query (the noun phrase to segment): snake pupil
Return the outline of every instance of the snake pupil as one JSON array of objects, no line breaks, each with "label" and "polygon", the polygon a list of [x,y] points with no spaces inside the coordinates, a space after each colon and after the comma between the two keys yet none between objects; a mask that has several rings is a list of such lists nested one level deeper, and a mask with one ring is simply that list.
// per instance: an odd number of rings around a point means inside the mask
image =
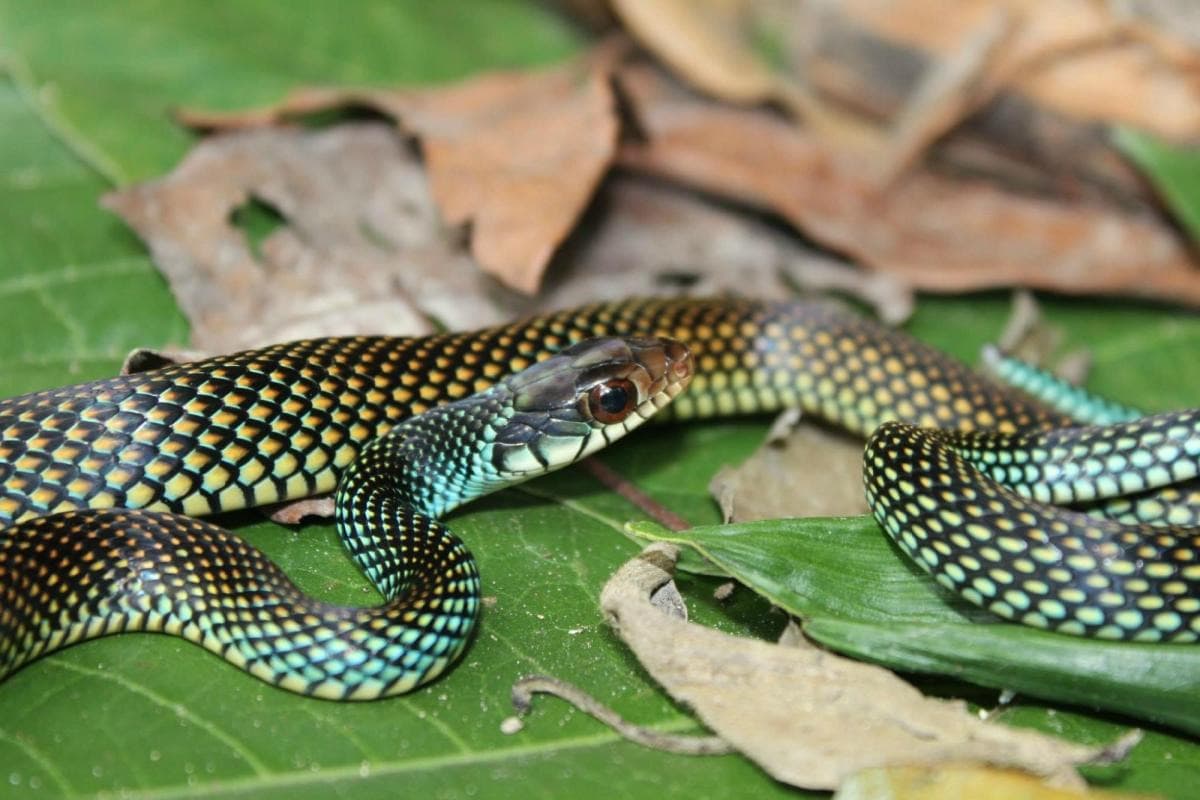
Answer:
[{"label": "snake pupil", "polygon": [[593,387],[589,394],[590,405],[593,416],[600,422],[608,424],[622,421],[633,408],[637,392],[627,379],[614,379],[607,382]]},{"label": "snake pupil", "polygon": [[619,413],[625,408],[628,396],[627,392],[622,388],[610,388],[606,387],[606,391],[601,392],[600,403],[604,411],[614,414]]}]

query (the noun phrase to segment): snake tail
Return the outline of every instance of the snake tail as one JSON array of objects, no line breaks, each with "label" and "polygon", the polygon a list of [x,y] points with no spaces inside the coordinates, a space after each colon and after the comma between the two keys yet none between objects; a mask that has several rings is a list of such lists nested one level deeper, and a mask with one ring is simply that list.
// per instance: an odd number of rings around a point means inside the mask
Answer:
[{"label": "snake tail", "polygon": [[1056,410],[1079,422],[1094,425],[1105,425],[1134,420],[1144,416],[1144,412],[1093,393],[1069,382],[1040,367],[1004,353],[993,344],[983,348],[981,355],[984,369],[1005,384],[1018,389]]}]

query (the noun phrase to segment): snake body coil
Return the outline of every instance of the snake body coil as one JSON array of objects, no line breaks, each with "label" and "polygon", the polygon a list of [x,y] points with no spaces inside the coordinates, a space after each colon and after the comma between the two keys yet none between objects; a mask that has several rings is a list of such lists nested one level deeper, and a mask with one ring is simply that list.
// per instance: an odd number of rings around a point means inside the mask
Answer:
[{"label": "snake body coil", "polygon": [[[64,644],[119,630],[146,629],[180,633],[271,682],[303,693],[362,699],[405,690],[438,674],[464,647],[478,608],[478,579],[468,553],[436,518],[481,493],[577,459],[627,427],[620,419],[584,433],[570,411],[591,391],[574,380],[614,360],[592,353],[568,370],[532,374],[506,389],[512,375],[594,337],[668,336],[688,343],[694,367],[691,387],[666,410],[677,419],[764,412],[794,405],[864,436],[889,420],[960,432],[952,435],[890,425],[879,430],[867,453],[867,489],[886,529],[924,566],[974,601],[1033,625],[1126,638],[1189,638],[1200,624],[1191,600],[1158,609],[1178,616],[1133,615],[1101,598],[1088,581],[1119,591],[1134,606],[1198,594],[1186,560],[1200,551],[1191,533],[1116,527],[1096,555],[1091,531],[1116,524],[1078,515],[1030,519],[1030,502],[954,459],[973,447],[1006,468],[1039,449],[1018,435],[1073,424],[1068,414],[994,383],[912,338],[816,303],[721,301],[641,301],[592,306],[480,332],[410,339],[365,337],[303,341],[0,401],[0,526],[0,610],[0,676]],[[263,557],[232,534],[190,517],[332,492],[339,480],[338,527],[353,556],[388,600],[380,609],[344,609],[306,599]],[[675,351],[639,360],[638,402],[657,405],[681,388],[686,370],[663,382],[683,357]],[[1161,537],[1152,572],[1171,576],[1120,575],[1149,537]],[[1095,567],[1068,547],[1052,559],[1042,540],[1078,539]],[[558,405],[533,402],[547,388],[570,389]],[[1032,482],[1034,500],[1062,498]],[[1003,438],[952,437],[988,430]],[[1116,435],[1096,434],[1096,453]],[[1189,458],[1186,442],[1168,471]]]}]

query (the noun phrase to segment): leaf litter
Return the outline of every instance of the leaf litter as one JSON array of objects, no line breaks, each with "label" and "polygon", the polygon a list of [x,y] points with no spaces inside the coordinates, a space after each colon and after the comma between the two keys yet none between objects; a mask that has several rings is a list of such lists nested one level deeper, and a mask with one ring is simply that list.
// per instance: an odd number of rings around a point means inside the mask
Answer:
[{"label": "leaf litter", "polygon": [[[1076,765],[1119,761],[1141,737],[1135,732],[1106,747],[1088,747],[1065,742],[1049,735],[990,723],[969,711],[963,702],[928,698],[886,669],[843,658],[814,646],[793,632],[777,644],[732,635],[687,622],[686,616],[653,604],[652,595],[671,583],[678,552],[673,545],[661,542],[652,544],[618,570],[601,592],[601,606],[606,618],[652,676],[677,700],[692,708],[705,726],[780,781],[806,789],[835,789],[864,770],[891,766],[922,767],[973,764],[1023,771],[1045,780],[1049,785],[1080,789],[1085,785],[1074,769]],[[613,713],[570,688],[539,678],[519,683],[513,697],[519,711],[528,712],[531,691],[550,692],[581,704],[584,710],[613,725]],[[665,746],[677,752],[692,747],[703,752],[721,752],[710,737],[674,737]],[[614,725],[619,732],[630,732],[620,718]],[[639,731],[633,731],[634,739],[650,745]]]},{"label": "leaf litter", "polygon": [[622,145],[618,162],[625,167],[677,181],[777,213],[820,244],[872,268],[889,273],[918,288],[944,292],[1020,285],[1072,293],[1119,293],[1200,305],[1200,276],[1190,251],[1174,230],[1155,218],[1081,204],[1070,204],[1018,194],[978,180],[955,180],[927,168],[912,171],[890,187],[881,188],[876,170],[857,153],[840,151],[769,111],[726,107],[691,95],[647,67],[627,67],[618,76],[646,138]]},{"label": "leaf litter", "polygon": [[[357,122],[314,131],[285,126],[229,131],[204,139],[170,175],[109,194],[104,201],[145,239],[192,326],[192,349],[209,352],[236,349],[288,338],[355,333],[424,334],[440,328],[470,329],[553,308],[638,295],[738,293],[763,297],[781,297],[796,288],[847,293],[872,306],[886,320],[901,322],[912,310],[912,294],[891,276],[867,274],[805,245],[766,220],[658,181],[621,174],[608,177],[589,200],[589,209],[555,259],[537,298],[523,295],[479,272],[454,229],[440,217],[434,190],[406,136],[382,122]],[[280,223],[255,245],[235,220],[238,210],[257,200],[277,212]]]},{"label": "leaf litter", "polygon": [[[928,144],[931,156],[967,172],[981,171],[991,179],[1036,187],[1048,195],[1080,192],[1111,202],[1117,197],[1152,209],[1155,204],[1140,176],[1111,145],[1111,125],[1125,124],[1178,141],[1195,141],[1200,133],[1200,93],[1193,79],[1200,56],[1200,24],[1185,0],[1159,0],[1135,4],[1095,3],[1084,0],[973,0],[948,6],[939,0],[908,0],[789,3],[776,0],[701,0],[683,6],[669,0],[648,0],[623,18],[627,29],[689,85],[717,99],[736,102],[744,98],[703,77],[717,67],[757,61],[756,75],[771,66],[770,76],[754,78],[758,87],[787,86],[776,99],[818,137],[841,147],[896,149],[906,127],[927,132],[912,141]],[[718,30],[723,50],[736,50],[736,56],[708,57],[709,36],[680,37],[679,30]]]},{"label": "leaf litter", "polygon": [[444,87],[392,90],[297,89],[276,106],[224,115],[184,110],[180,119],[196,127],[229,129],[283,122],[287,119],[345,106],[365,107],[392,117],[404,132],[419,138],[433,198],[446,225],[471,224],[470,253],[482,269],[518,291],[535,293],[553,252],[570,231],[610,163],[616,147],[618,120],[608,75],[625,47],[616,42],[596,47],[587,56],[550,69],[489,73]]},{"label": "leaf litter", "polygon": [[[312,132],[289,129],[253,131],[207,138],[168,176],[107,195],[103,202],[143,236],[192,327],[192,347],[201,351],[227,351],[291,338],[358,333],[427,333],[433,329],[431,317],[458,326],[502,321],[503,313],[480,300],[488,286],[467,255],[446,238],[442,224],[426,201],[428,192],[424,170],[387,124],[363,122]],[[253,198],[277,210],[287,222],[262,240],[259,257],[232,215]]]}]

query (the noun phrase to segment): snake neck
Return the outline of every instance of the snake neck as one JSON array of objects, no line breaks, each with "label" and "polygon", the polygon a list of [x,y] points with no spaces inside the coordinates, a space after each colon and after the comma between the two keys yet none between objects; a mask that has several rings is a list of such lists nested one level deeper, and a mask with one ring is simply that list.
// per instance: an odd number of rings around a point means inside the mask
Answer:
[{"label": "snake neck", "polygon": [[461,505],[508,484],[492,462],[492,446],[496,428],[509,417],[504,399],[490,392],[469,401],[433,409],[410,419],[365,446],[354,463],[343,475],[338,488],[339,503],[365,494],[382,493],[393,496],[396,502],[426,516],[439,518]]},{"label": "snake neck", "polygon": [[337,490],[335,523],[355,562],[387,600],[416,591],[434,596],[448,576],[429,553],[441,550],[451,539],[464,557],[466,550],[441,527],[438,518],[464,503],[498,488],[502,483],[491,464],[486,444],[495,421],[504,417],[504,400],[490,391],[468,401],[437,408],[410,419],[365,446],[353,465],[343,474]]}]

